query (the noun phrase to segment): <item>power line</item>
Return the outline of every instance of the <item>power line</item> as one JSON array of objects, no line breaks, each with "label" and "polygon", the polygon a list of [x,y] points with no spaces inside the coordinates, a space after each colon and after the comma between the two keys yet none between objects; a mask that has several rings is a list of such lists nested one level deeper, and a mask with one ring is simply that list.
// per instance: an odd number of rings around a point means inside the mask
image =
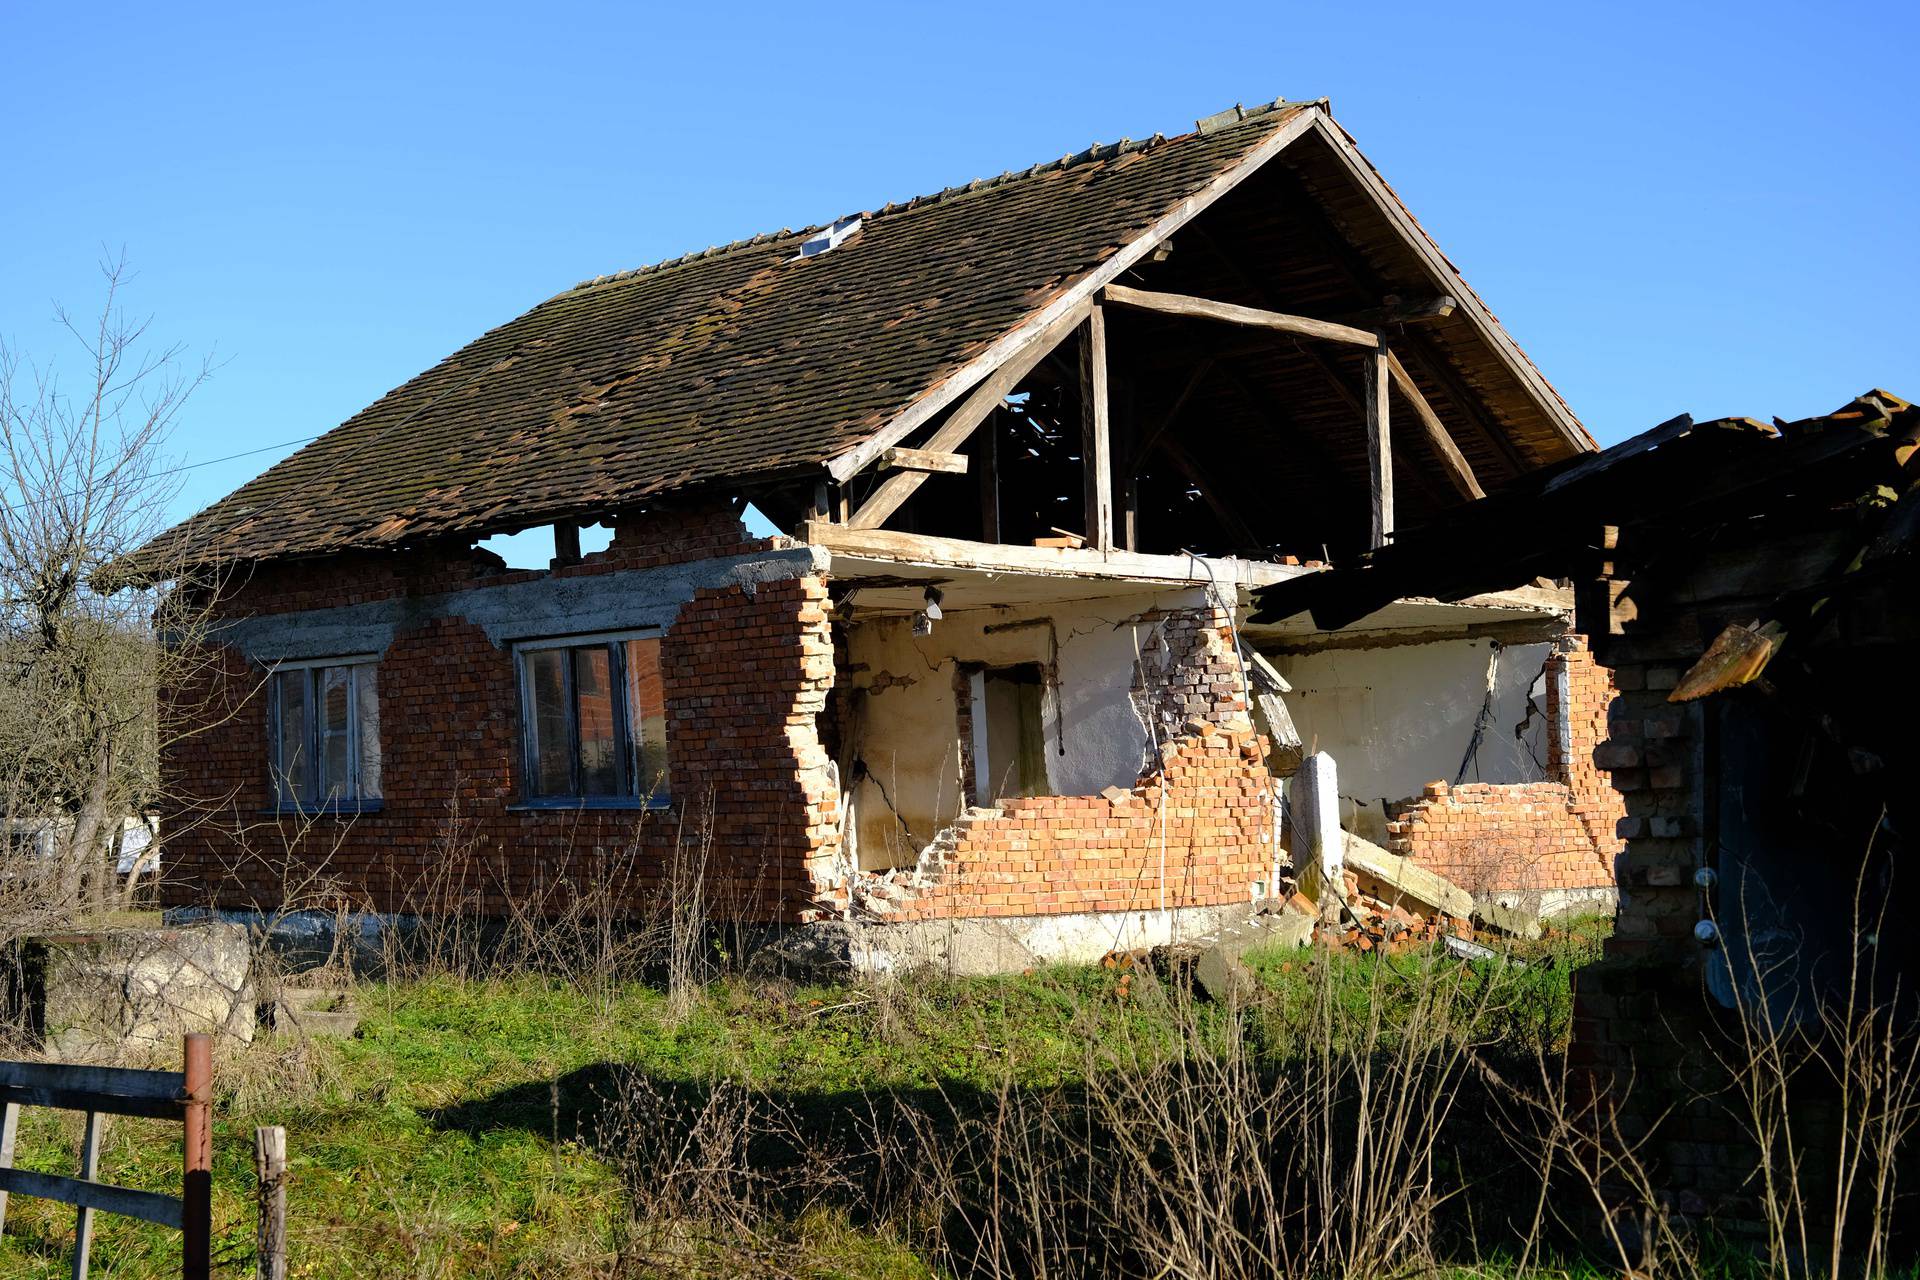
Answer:
[{"label": "power line", "polygon": [[[148,478],[157,479],[285,448],[312,442],[321,437],[317,434],[285,441],[216,458],[176,466],[152,473]],[[47,502],[81,497],[92,490],[81,489],[52,498],[29,499],[20,503],[7,505],[4,509],[8,511],[18,511]]]}]

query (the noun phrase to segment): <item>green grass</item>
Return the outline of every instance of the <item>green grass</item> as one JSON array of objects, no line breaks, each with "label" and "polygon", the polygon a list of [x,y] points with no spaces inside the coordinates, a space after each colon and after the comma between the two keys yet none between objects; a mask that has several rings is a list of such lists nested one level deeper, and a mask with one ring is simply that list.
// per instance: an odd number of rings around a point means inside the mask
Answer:
[{"label": "green grass", "polygon": [[[826,1111],[840,1100],[930,1090],[988,1090],[1009,1078],[1029,1088],[1071,1084],[1085,1076],[1089,1044],[1180,1047],[1163,990],[1148,975],[1098,968],[1050,970],[1023,977],[805,989],[732,980],[715,984],[679,1019],[658,990],[636,983],[599,991],[543,977],[467,982],[442,979],[360,987],[361,1037],[294,1048],[269,1040],[222,1058],[215,1140],[216,1271],[224,1276],[252,1275],[253,1126],[284,1124],[293,1168],[290,1205],[293,1275],[317,1277],[594,1276],[611,1274],[635,1241],[631,1191],[593,1126],[594,1103],[610,1069],[640,1072],[657,1088],[697,1096],[716,1081],[741,1081]],[[896,1278],[932,1274],[898,1238],[818,1204],[768,1228],[762,1244],[786,1250],[785,1261],[820,1259],[813,1274]],[[1335,998],[1360,1008],[1373,991],[1406,1000],[1418,957],[1381,958],[1294,952],[1249,958],[1273,998],[1267,1015],[1286,1023],[1312,995],[1307,965],[1333,964]],[[73,1210],[14,1196],[0,1249],[0,1276],[65,1276]],[[110,1127],[99,1176],[128,1186],[173,1191],[178,1168],[178,1127],[122,1119]],[[1461,980],[1513,983],[1526,1035],[1549,1040],[1565,1034],[1568,951],[1544,947],[1523,967],[1462,974]],[[96,1230],[95,1275],[157,1278],[177,1273],[177,1238],[141,1223],[101,1216]],[[19,1164],[50,1172],[74,1172],[78,1118],[34,1109],[21,1123]],[[1232,1014],[1203,1005],[1197,1015],[1201,1043]]]}]

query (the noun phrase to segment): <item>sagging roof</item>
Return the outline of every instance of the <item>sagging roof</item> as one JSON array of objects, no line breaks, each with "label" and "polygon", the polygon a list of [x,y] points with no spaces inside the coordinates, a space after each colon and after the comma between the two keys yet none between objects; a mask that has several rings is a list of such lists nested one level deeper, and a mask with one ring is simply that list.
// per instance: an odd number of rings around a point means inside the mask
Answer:
[{"label": "sagging roof", "polygon": [[[872,447],[907,415],[951,402],[1066,302],[1147,249],[1313,127],[1330,152],[1352,145],[1319,104],[1279,103],[1211,118],[1185,136],[1115,144],[863,214],[856,232],[827,252],[802,258],[802,243],[837,223],[757,237],[648,267],[586,281],[491,331],[157,540],[142,557],[204,564],[405,545],[462,533],[470,536],[618,510],[679,491],[724,483],[737,488],[813,472]],[[1516,470],[1592,447],[1580,424],[1364,162],[1351,154],[1355,185],[1379,184],[1372,235],[1415,245],[1405,262],[1469,301],[1470,317],[1454,323],[1439,344]],[[1358,217],[1338,206],[1361,198],[1343,190],[1327,198],[1333,216]]]},{"label": "sagging roof", "polygon": [[1824,415],[1792,421],[1732,417],[1697,423],[1685,414],[1600,452],[1536,472],[1505,493],[1474,502],[1363,557],[1356,565],[1286,580],[1257,591],[1255,624],[1272,624],[1304,614],[1323,630],[1346,626],[1397,599],[1418,594],[1456,600],[1513,587],[1536,577],[1610,576],[1620,555],[1655,563],[1667,547],[1698,557],[1726,528],[1750,532],[1791,525],[1798,512],[1853,511],[1858,535],[1838,559],[1803,562],[1784,550],[1781,563],[1766,566],[1767,581],[1799,600],[1835,595],[1912,570],[1920,533],[1920,407],[1877,388]]}]

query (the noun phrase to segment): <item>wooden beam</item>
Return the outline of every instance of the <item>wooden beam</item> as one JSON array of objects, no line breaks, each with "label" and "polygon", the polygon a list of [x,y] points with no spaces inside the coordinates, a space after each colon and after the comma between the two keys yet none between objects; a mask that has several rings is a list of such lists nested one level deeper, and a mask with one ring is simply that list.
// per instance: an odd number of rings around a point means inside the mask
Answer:
[{"label": "wooden beam", "polygon": [[1470,500],[1483,498],[1485,494],[1471,468],[1434,410],[1397,356],[1392,352],[1383,348],[1387,368],[1393,384],[1413,409],[1417,420],[1440,461],[1449,481],[1462,496]]},{"label": "wooden beam", "polygon": [[1328,321],[1270,311],[1184,295],[1140,290],[1118,285],[1108,285],[1101,295],[1110,304],[1178,316],[1213,320],[1372,348],[1380,346],[1378,333]]},{"label": "wooden beam", "polygon": [[927,391],[865,442],[828,463],[830,472],[842,483],[867,467],[884,447],[899,443],[1049,327],[1091,301],[1098,290],[1138,264],[1166,240],[1306,133],[1323,113],[1319,106],[1307,105],[1248,152],[1242,158],[1179,203],[1094,270],[1089,272],[955,373]]},{"label": "wooden beam", "polygon": [[968,460],[965,454],[899,447],[895,446],[882,451],[880,465],[883,470],[922,472],[930,474],[967,474]]},{"label": "wooden beam", "polygon": [[989,542],[1002,541],[998,464],[999,423],[995,415],[990,414],[984,429],[976,436],[973,447],[979,464],[978,469],[980,520],[983,540]]},{"label": "wooden beam", "polygon": [[[966,398],[924,444],[925,451],[948,452],[960,446],[1031,370],[1084,321],[1092,308],[1090,303],[1071,309],[1000,366]],[[925,472],[904,472],[891,475],[881,482],[846,523],[855,528],[870,529],[878,527],[928,479]]]},{"label": "wooden beam", "polygon": [[[857,530],[845,525],[811,521],[803,529],[805,540],[837,556],[857,560],[901,562],[948,568],[1057,577],[1199,584],[1236,585],[1260,587],[1317,571],[1253,560],[1216,559],[1202,562],[1186,555],[1104,552],[1089,548],[1053,548],[985,543],[884,530]],[[850,571],[846,581],[856,581],[860,566],[837,565],[833,570],[837,578]]]},{"label": "wooden beam", "polygon": [[[1278,165],[1272,171],[1272,179],[1289,193],[1306,237],[1359,293],[1378,297],[1390,289],[1368,261],[1349,242],[1296,170]],[[1430,360],[1419,342],[1402,343],[1402,350],[1409,361],[1439,384],[1493,451],[1501,455],[1517,476],[1531,469],[1533,464],[1521,456],[1502,426],[1484,412],[1479,393],[1453,374],[1444,357]]]},{"label": "wooden beam", "polygon": [[1383,342],[1367,359],[1365,369],[1364,401],[1366,413],[1366,439],[1369,470],[1371,507],[1370,546],[1377,549],[1390,543],[1393,532],[1393,479],[1388,394],[1391,381],[1386,350]]},{"label": "wooden beam", "polygon": [[1089,545],[1100,551],[1110,551],[1113,547],[1112,476],[1110,414],[1104,309],[1097,305],[1091,308],[1082,334],[1080,375],[1082,420],[1081,445],[1085,522]]},{"label": "wooden beam", "polygon": [[1454,295],[1444,293],[1416,298],[1403,298],[1390,294],[1382,305],[1342,317],[1343,322],[1362,326],[1385,327],[1390,325],[1414,323],[1448,317],[1457,309],[1458,303]]}]

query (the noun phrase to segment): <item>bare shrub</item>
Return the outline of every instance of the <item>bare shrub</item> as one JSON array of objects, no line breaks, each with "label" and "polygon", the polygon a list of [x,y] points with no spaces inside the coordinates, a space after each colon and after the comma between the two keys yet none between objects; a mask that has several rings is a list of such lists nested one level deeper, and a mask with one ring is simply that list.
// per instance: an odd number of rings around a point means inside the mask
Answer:
[{"label": "bare shrub", "polygon": [[183,370],[179,348],[155,349],[147,340],[146,323],[127,318],[119,303],[128,276],[122,261],[103,263],[107,294],[97,320],[85,323],[59,311],[57,315],[82,352],[82,375],[69,385],[56,370],[0,344],[0,816],[5,826],[0,856],[0,943],[89,913],[125,905],[116,869],[122,821],[156,806],[160,745],[179,728],[156,713],[155,686],[188,681],[204,654],[190,641],[205,628],[212,584],[194,579],[184,556],[136,563],[133,553],[162,527],[180,473],[163,452],[170,429],[207,369]]}]

